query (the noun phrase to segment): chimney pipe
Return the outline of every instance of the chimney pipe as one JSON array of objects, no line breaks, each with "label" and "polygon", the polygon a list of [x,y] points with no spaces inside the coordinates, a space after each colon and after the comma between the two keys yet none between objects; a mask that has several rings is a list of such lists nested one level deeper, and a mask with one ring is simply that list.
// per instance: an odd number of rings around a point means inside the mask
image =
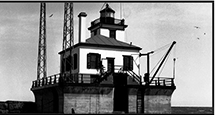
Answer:
[{"label": "chimney pipe", "polygon": [[79,40],[78,38],[79,42],[79,43],[84,42],[85,42],[86,38],[86,18],[87,14],[84,12],[80,12],[79,16],[78,14],[79,20]]}]

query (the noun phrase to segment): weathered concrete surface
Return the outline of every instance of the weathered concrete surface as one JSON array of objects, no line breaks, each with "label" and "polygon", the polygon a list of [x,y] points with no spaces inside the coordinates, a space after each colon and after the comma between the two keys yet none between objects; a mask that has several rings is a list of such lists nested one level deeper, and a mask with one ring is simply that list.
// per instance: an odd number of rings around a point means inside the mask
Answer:
[{"label": "weathered concrete surface", "polygon": [[96,90],[100,91],[104,91],[97,88],[93,91],[92,89],[93,93],[88,92],[89,90],[84,90],[86,91],[88,91],[84,93],[86,94],[82,93],[78,93],[76,94],[72,93],[71,92],[75,92],[72,90],[69,92],[71,93],[66,93],[64,95],[64,113],[67,114],[71,114],[72,112],[72,108],[74,109],[75,113],[112,113],[113,111],[113,91],[109,91],[109,93],[100,93],[102,92],[95,93]]},{"label": "weathered concrete surface", "polygon": [[64,87],[64,93],[80,94],[98,94],[98,92],[102,94],[109,94],[113,89],[113,87],[109,87],[97,86],[75,86],[71,85],[73,86],[68,86]]},{"label": "weathered concrete surface", "polygon": [[48,92],[41,92],[36,94],[35,97],[35,101],[37,106],[37,110],[38,112],[49,113],[53,113],[54,109],[53,108],[54,104],[53,102],[54,98],[53,97],[53,93],[50,91],[46,91]]},{"label": "weathered concrete surface", "polygon": [[129,104],[128,106],[130,107],[128,109],[130,110],[127,112],[132,113],[137,113],[136,106],[137,108],[137,96],[135,95],[129,95],[129,98],[128,96],[129,102],[128,100]]},{"label": "weathered concrete surface", "polygon": [[138,89],[136,88],[128,88],[128,107],[129,105],[128,109],[128,113],[137,113],[137,95]]},{"label": "weathered concrete surface", "polygon": [[[141,87],[141,88],[134,84],[126,84],[127,79],[124,79],[122,84],[122,79],[118,78],[120,79],[115,79],[117,83],[113,85],[111,84],[102,84],[98,86],[90,84],[66,84],[62,86],[56,86],[38,89],[33,91],[35,96],[37,108],[38,112],[49,113],[59,113],[72,114],[72,107],[76,113],[82,113],[86,114],[90,113],[94,114],[101,113],[112,113],[116,111],[124,111],[130,113],[140,113],[140,107],[141,103],[138,107],[138,90],[144,91],[144,101],[145,113],[154,113],[152,114],[159,113],[171,113],[171,96],[176,87],[153,86],[145,87],[146,86]],[[107,81],[108,81],[113,77],[109,77]],[[114,93],[117,88],[118,91]],[[117,107],[119,109],[114,109]],[[131,82],[134,80],[130,80]],[[121,104],[115,104],[120,103]]]},{"label": "weathered concrete surface", "polygon": [[[89,87],[83,86],[78,86],[74,87],[70,86],[63,91],[68,92],[64,94],[64,113],[72,113],[71,109],[74,108],[75,112],[78,113],[111,113],[113,112],[114,100],[114,88],[108,87],[97,87],[93,86]],[[149,88],[151,89],[146,89],[144,100],[145,113],[171,113],[171,95],[173,91],[172,89],[167,89]],[[128,113],[137,113],[137,95],[138,89],[136,88],[128,88]]]},{"label": "weathered concrete surface", "polygon": [[144,109],[145,113],[156,114],[170,114],[171,112],[171,96],[161,95],[145,95],[144,98]]},{"label": "weathered concrete surface", "polygon": [[35,108],[37,108],[37,112],[42,113],[62,113],[63,111],[63,98],[61,90],[59,87],[54,87],[52,88],[45,88],[37,90],[34,90],[33,92],[35,96],[35,102],[37,107]]},{"label": "weathered concrete surface", "polygon": [[164,95],[171,96],[175,89],[175,87],[171,87],[157,86],[151,86],[153,87],[146,88],[145,91],[145,95]]},{"label": "weathered concrete surface", "polygon": [[113,92],[115,91],[113,91],[108,94],[100,95],[100,101],[99,105],[100,103],[99,108],[99,113],[112,113],[113,111],[113,96],[114,98]]},{"label": "weathered concrete surface", "polygon": [[[144,112],[147,114],[170,114],[171,112],[171,96],[173,92],[175,89],[175,87],[167,87],[152,86],[148,87],[144,87],[139,89],[139,92],[137,92],[137,99],[138,99],[137,103],[139,108],[138,107],[137,113],[141,113],[142,112],[141,105],[141,99],[143,98],[144,100]],[[141,91],[144,91],[144,97],[142,97],[141,96]]]}]

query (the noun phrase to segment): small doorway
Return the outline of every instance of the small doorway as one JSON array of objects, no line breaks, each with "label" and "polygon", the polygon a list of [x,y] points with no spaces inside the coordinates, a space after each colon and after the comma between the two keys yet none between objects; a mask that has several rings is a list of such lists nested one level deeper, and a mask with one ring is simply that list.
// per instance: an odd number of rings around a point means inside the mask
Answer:
[{"label": "small doorway", "polygon": [[115,73],[114,76],[114,88],[115,86],[114,93],[114,111],[122,111],[126,113],[128,113],[128,95],[127,80],[127,76],[125,74],[121,73]]},{"label": "small doorway", "polygon": [[114,73],[114,59],[116,58],[107,58],[107,71],[113,73]]}]

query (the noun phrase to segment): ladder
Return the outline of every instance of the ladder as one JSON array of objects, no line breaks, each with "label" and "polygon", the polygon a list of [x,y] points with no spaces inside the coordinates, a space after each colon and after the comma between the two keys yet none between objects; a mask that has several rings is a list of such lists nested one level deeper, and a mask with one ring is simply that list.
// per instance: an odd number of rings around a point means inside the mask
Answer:
[{"label": "ladder", "polygon": [[99,113],[101,112],[99,112],[100,108],[100,86],[98,89],[98,94],[96,94],[96,114]]},{"label": "ladder", "polygon": [[140,89],[137,93],[137,113],[142,113],[142,95]]}]

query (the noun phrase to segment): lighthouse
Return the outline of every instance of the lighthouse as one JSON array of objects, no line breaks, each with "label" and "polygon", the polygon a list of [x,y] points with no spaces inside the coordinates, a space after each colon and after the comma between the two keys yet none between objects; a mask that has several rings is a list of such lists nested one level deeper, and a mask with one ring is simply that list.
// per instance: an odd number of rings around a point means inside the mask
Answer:
[{"label": "lighthouse", "polygon": [[[100,17],[92,21],[91,25],[88,29],[91,37],[87,38],[85,33],[86,27],[86,18],[89,18],[85,12],[80,12],[78,16],[79,20],[79,24],[78,43],[67,49],[59,52],[60,58],[60,73],[55,75],[33,81],[31,90],[33,91],[38,112],[47,113],[63,113],[67,114],[72,113],[80,113],[97,114],[121,112],[128,113],[171,113],[171,96],[176,87],[175,87],[173,79],[166,79],[158,77],[156,79],[152,79],[153,82],[147,85],[142,82],[142,77],[139,73],[139,67],[140,63],[137,59],[142,48],[127,42],[126,43],[124,33],[127,26],[125,23],[124,19],[119,19],[115,18],[115,11],[107,4],[100,12]],[[65,59],[67,63],[63,63]]]}]

